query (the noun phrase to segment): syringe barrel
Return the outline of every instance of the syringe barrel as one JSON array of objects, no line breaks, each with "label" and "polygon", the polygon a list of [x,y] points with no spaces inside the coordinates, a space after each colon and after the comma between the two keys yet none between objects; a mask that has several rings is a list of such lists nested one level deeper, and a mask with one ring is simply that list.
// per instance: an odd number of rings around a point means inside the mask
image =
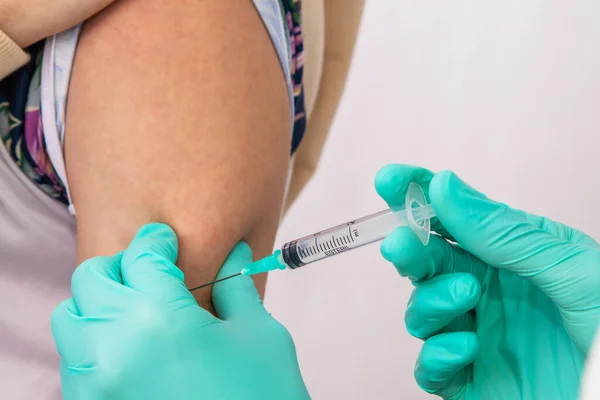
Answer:
[{"label": "syringe barrel", "polygon": [[407,225],[406,215],[405,211],[394,212],[388,209],[311,235],[286,243],[281,249],[283,260],[290,268],[294,269],[319,260],[365,245],[381,240],[391,233],[399,226]]},{"label": "syringe barrel", "polygon": [[435,214],[431,205],[427,205],[425,196],[420,186],[411,182],[406,195],[404,210],[394,210],[389,209],[357,219],[311,235],[286,243],[281,250],[282,259],[289,268],[294,269],[319,260],[365,245],[381,240],[391,233],[400,226],[409,225],[425,246],[428,242],[430,233],[430,220]]}]

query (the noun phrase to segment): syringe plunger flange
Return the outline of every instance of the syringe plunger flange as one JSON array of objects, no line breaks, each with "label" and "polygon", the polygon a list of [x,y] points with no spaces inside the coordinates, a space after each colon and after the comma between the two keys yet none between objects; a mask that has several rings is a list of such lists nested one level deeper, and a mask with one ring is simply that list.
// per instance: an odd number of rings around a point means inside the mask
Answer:
[{"label": "syringe plunger flange", "polygon": [[[431,224],[430,219],[433,215],[433,211],[430,204],[428,207],[425,195],[421,186],[415,183],[411,182],[408,189],[405,199],[405,204],[406,218],[409,226],[418,237],[424,246],[429,243]],[[429,211],[428,215],[423,215],[423,210]],[[419,215],[415,215],[415,211],[419,211]]]}]

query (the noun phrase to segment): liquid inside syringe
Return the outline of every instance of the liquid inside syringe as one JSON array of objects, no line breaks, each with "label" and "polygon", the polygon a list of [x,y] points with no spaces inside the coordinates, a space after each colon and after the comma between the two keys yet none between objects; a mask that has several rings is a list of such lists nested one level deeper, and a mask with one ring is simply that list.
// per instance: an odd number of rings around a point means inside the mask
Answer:
[{"label": "liquid inside syringe", "polygon": [[257,261],[249,265],[238,274],[223,278],[190,290],[194,290],[240,275],[254,275],[278,269],[296,269],[315,262],[383,239],[400,226],[409,226],[425,246],[428,242],[430,233],[430,219],[435,216],[432,206],[427,204],[423,191],[419,185],[411,182],[406,197],[405,208],[401,210],[395,210],[389,209],[373,214],[288,242],[270,256]]}]

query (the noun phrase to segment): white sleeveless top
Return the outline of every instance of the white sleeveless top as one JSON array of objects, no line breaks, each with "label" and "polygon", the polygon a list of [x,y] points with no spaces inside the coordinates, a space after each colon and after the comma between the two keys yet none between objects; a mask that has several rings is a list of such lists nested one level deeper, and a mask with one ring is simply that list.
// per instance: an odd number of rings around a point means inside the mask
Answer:
[{"label": "white sleeveless top", "polygon": [[[74,212],[45,194],[29,180],[17,166],[4,147],[0,143],[0,399],[13,400],[33,400],[60,399],[59,358],[54,346],[49,323],[51,313],[59,303],[70,296],[70,279],[76,265],[76,222]],[[77,27],[46,40],[42,69],[42,94],[41,105],[43,129],[48,155],[57,173],[68,188],[62,150],[66,94],[80,28]],[[286,77],[290,77],[291,60],[287,30],[283,24],[282,13],[278,0],[254,0],[276,49]],[[288,79],[290,102],[293,108],[292,79]]]}]

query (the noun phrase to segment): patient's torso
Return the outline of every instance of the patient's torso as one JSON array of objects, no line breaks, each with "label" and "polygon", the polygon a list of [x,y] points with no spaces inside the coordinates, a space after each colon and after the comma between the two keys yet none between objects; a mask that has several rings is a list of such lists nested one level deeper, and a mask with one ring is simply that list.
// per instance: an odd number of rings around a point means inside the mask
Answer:
[{"label": "patient's torso", "polygon": [[31,182],[16,165],[4,147],[0,146],[0,386],[0,398],[13,400],[50,399],[60,399],[59,384],[59,359],[54,348],[49,324],[51,312],[56,305],[70,296],[69,289],[70,277],[75,264],[76,230],[74,221],[63,204],[51,198]]}]

